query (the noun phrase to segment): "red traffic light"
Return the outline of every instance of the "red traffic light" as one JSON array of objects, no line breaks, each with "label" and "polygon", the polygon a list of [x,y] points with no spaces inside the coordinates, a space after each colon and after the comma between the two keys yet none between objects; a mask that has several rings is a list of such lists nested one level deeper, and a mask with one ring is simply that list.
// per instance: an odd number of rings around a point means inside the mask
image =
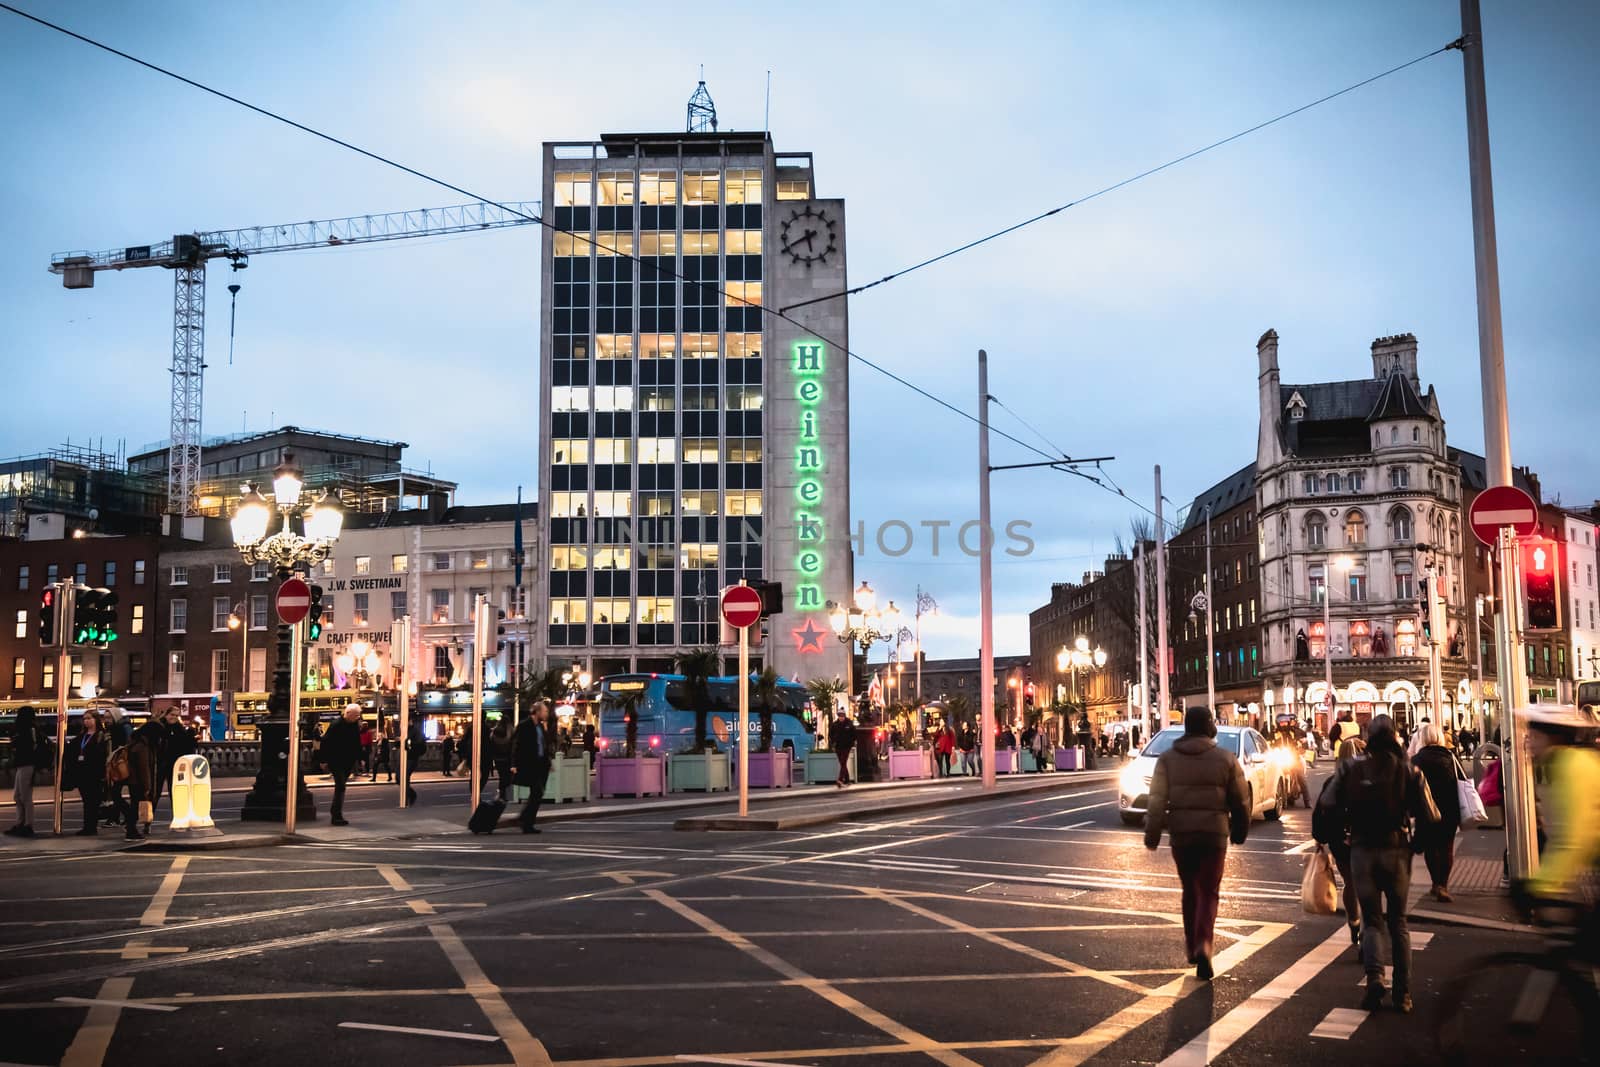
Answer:
[{"label": "red traffic light", "polygon": [[1559,543],[1548,539],[1535,537],[1524,540],[1519,544],[1526,629],[1534,631],[1558,630],[1560,626],[1560,607],[1559,578],[1561,564]]}]

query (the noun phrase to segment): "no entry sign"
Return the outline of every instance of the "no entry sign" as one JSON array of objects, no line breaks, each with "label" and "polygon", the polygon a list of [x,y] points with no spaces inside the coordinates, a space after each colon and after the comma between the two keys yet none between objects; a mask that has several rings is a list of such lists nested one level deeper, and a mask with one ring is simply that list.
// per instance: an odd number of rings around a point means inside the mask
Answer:
[{"label": "no entry sign", "polygon": [[1475,498],[1469,510],[1468,519],[1475,535],[1485,545],[1494,547],[1500,528],[1512,526],[1517,536],[1526,537],[1536,532],[1538,527],[1538,511],[1535,502],[1526,492],[1511,486],[1497,486],[1485,490]]},{"label": "no entry sign", "polygon": [[310,590],[306,583],[298,578],[289,578],[281,584],[278,591],[276,608],[278,616],[283,623],[290,625],[298,624],[308,614],[310,602]]},{"label": "no entry sign", "polygon": [[721,617],[730,626],[742,629],[750,627],[758,622],[761,614],[761,599],[759,593],[754,587],[737,585],[725,588],[722,593],[720,603]]}]

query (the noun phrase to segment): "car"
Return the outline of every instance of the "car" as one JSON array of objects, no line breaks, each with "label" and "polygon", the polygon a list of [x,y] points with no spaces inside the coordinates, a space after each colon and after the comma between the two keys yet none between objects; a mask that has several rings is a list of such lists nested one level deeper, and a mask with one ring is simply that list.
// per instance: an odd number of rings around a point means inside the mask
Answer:
[{"label": "car", "polygon": [[[1218,726],[1216,742],[1238,758],[1246,778],[1247,800],[1252,819],[1259,814],[1269,820],[1279,819],[1288,801],[1288,781],[1281,762],[1271,759],[1267,740],[1255,729],[1243,726]],[[1147,808],[1149,789],[1158,757],[1185,735],[1182,727],[1169,727],[1155,735],[1123,772],[1119,786],[1119,814],[1125,824],[1136,825],[1143,821]]]}]

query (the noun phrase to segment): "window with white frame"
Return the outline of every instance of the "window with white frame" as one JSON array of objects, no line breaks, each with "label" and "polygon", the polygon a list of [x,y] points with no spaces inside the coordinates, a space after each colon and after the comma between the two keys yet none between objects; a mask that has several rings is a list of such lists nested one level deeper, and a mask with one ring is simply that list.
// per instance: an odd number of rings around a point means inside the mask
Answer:
[{"label": "window with white frame", "polygon": [[447,589],[435,589],[430,591],[430,621],[434,623],[449,623],[451,619],[451,592]]},{"label": "window with white frame", "polygon": [[250,580],[254,582],[269,580],[271,575],[270,566],[264,562],[257,562],[252,567]]},{"label": "window with white frame", "polygon": [[1320,513],[1314,512],[1307,516],[1306,522],[1307,542],[1310,547],[1317,548],[1325,546],[1326,542],[1326,520]]},{"label": "window with white frame", "polygon": [[211,689],[220,692],[234,689],[229,676],[230,660],[229,649],[225,648],[212,649],[212,668]]},{"label": "window with white frame", "polygon": [[407,573],[409,569],[409,556],[406,554],[392,554],[390,562],[390,573],[401,574]]},{"label": "window with white frame", "polygon": [[175,598],[169,604],[169,632],[176,633],[186,632],[187,620],[187,598]]},{"label": "window with white frame", "polygon": [[146,561],[137,559],[134,563],[134,586],[141,586],[145,584],[146,572]]},{"label": "window with white frame", "polygon": [[185,585],[188,581],[188,568],[184,566],[175,565],[170,568],[170,585]]},{"label": "window with white frame", "polygon": [[1391,489],[1401,489],[1409,487],[1409,469],[1405,467],[1390,467],[1389,472],[1389,484]]},{"label": "window with white frame", "polygon": [[1415,599],[1417,594],[1413,571],[1413,565],[1408,561],[1399,561],[1394,564],[1395,586],[1395,599],[1404,601]]},{"label": "window with white frame", "polygon": [[436,571],[447,571],[451,570],[451,555],[448,553],[434,553],[432,557],[432,568]]},{"label": "window with white frame", "polygon": [[354,560],[354,573],[359,576],[362,575],[367,575],[371,573],[371,556],[356,556]]},{"label": "window with white frame", "polygon": [[27,638],[28,616],[28,609],[19,609],[16,611],[15,626],[15,636],[18,640]]},{"label": "window with white frame", "polygon": [[268,625],[268,612],[269,598],[265,595],[255,595],[250,597],[250,615],[249,624],[251,629],[265,629]]},{"label": "window with white frame", "polygon": [[232,610],[232,605],[229,597],[213,597],[213,620],[212,627],[214,631],[228,629],[228,623]]},{"label": "window with white frame", "polygon": [[391,615],[396,621],[408,613],[408,593],[404,590],[392,590],[390,594],[391,606]]},{"label": "window with white frame", "polygon": [[216,583],[222,583],[231,582],[232,565],[228,563],[219,563],[214,565],[213,581]]},{"label": "window with white frame", "polygon": [[369,611],[369,598],[370,594],[362,592],[353,594],[353,605],[351,626],[364,627],[368,625]]}]

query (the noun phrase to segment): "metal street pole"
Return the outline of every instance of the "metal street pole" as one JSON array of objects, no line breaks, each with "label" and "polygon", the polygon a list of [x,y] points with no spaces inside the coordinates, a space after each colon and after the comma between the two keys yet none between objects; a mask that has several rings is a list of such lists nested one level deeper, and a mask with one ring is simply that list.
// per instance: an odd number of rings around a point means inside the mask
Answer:
[{"label": "metal street pole", "polygon": [[1205,579],[1208,707],[1214,718],[1216,714],[1215,681],[1214,628],[1214,605],[1212,597],[1212,573],[1211,506],[1206,504],[1206,570]]},{"label": "metal street pole", "polygon": [[[739,718],[738,743],[739,817],[748,816],[749,738],[749,626],[738,626],[738,672],[739,676],[738,697],[738,712]],[[745,586],[747,581],[741,579],[738,585]],[[768,775],[776,775],[770,770]]]},{"label": "metal street pole", "polygon": [[[1481,19],[1478,0],[1461,0],[1463,62],[1474,244],[1480,367],[1487,479],[1490,486],[1511,486],[1512,472],[1488,122]],[[1515,539],[1502,530],[1498,547],[1501,571],[1495,620],[1500,679],[1508,691],[1502,695],[1507,835],[1511,878],[1526,878],[1537,870],[1532,767],[1520,748],[1516,706],[1527,699],[1520,628],[1515,625],[1521,607],[1515,580]]]},{"label": "metal street pole", "polygon": [[396,623],[391,641],[391,661],[397,653],[400,659],[398,756],[399,760],[399,806],[405,809],[408,805],[408,770],[409,710],[410,647],[411,615],[405,615]]},{"label": "metal street pole", "polygon": [[484,633],[487,628],[488,595],[475,594],[473,614],[473,647],[470,659],[472,671],[472,694],[470,743],[471,751],[468,756],[471,778],[469,782],[468,797],[469,818],[477,808],[480,776],[482,772],[480,765],[483,747],[481,731],[482,723]]},{"label": "metal street pole", "polygon": [[69,677],[70,669],[69,638],[73,636],[76,595],[76,584],[71,581],[63,580],[55,583],[54,616],[55,642],[58,646],[56,688],[56,753],[54,781],[54,804],[53,831],[58,837],[61,833],[65,799],[62,786],[64,772],[69,706]]},{"label": "metal street pole", "polygon": [[296,666],[291,673],[289,697],[288,742],[284,820],[285,834],[294,834],[296,827],[298,796],[300,741],[300,705],[302,678],[299,666],[301,658],[303,635],[307,623],[303,619],[291,628],[291,663]]},{"label": "metal street pole", "polygon": [[[1335,568],[1331,557],[1324,567],[1323,606],[1324,638],[1325,691],[1324,700],[1329,712],[1329,720],[1324,729],[1331,729],[1336,714],[1336,703],[1333,698],[1332,653],[1332,637],[1330,611],[1332,575]],[[1308,709],[1311,713],[1313,725],[1315,721],[1315,709],[1308,705]]]},{"label": "metal street pole", "polygon": [[1158,726],[1165,726],[1169,699],[1168,692],[1168,614],[1166,568],[1166,552],[1160,465],[1156,465],[1154,471],[1156,538],[1157,628],[1158,671],[1157,676],[1157,702]]},{"label": "metal street pole", "polygon": [[1478,741],[1481,745],[1486,735],[1485,692],[1484,684],[1482,631],[1484,608],[1484,597],[1479,593],[1475,598],[1475,611],[1476,623],[1474,631],[1474,641],[1476,661],[1476,674],[1477,688],[1474,720]]},{"label": "metal street pole", "polygon": [[994,702],[992,547],[990,516],[989,406],[987,362],[986,350],[978,350],[979,430],[980,594],[981,633],[980,644],[980,734],[983,790],[991,792],[995,787],[995,740],[996,724]]}]

